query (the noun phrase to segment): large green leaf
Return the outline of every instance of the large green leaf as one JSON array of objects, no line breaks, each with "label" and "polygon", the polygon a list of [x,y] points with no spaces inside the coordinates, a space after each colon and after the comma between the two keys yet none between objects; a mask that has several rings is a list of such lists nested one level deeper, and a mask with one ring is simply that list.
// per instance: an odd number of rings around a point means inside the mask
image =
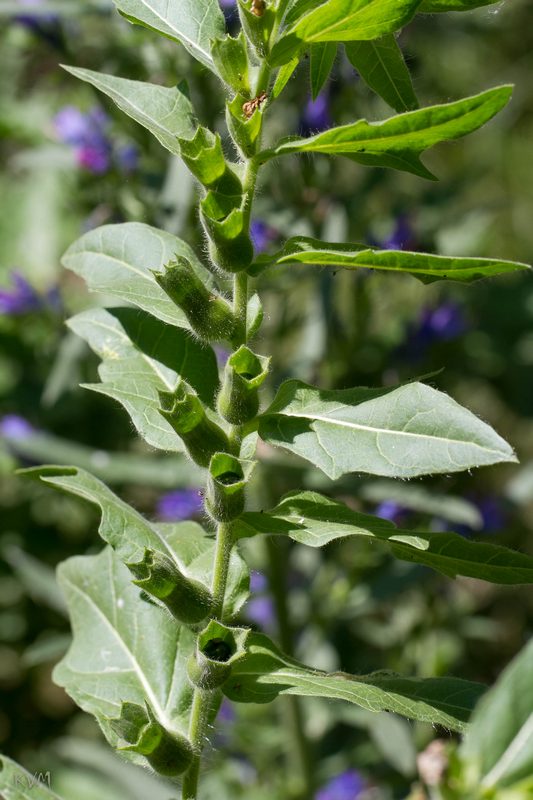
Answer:
[{"label": "large green leaf", "polygon": [[401,29],[414,15],[422,0],[327,0],[318,6],[315,2],[304,2],[296,5],[288,16],[286,29],[272,50],[271,62],[278,65],[286,62],[305,45],[320,42],[334,42],[372,40]]},{"label": "large green leaf", "polygon": [[417,252],[372,249],[363,244],[329,243],[308,237],[300,236],[288,240],[281,251],[273,255],[264,255],[259,257],[254,265],[254,271],[259,272],[268,265],[273,264],[299,263],[309,265],[340,267],[347,269],[373,269],[408,273],[425,283],[429,283],[440,280],[455,280],[463,282],[469,282],[482,278],[531,268],[527,264],[498,259],[442,256]]},{"label": "large green leaf", "polygon": [[129,702],[144,706],[148,702],[160,723],[171,732],[186,735],[193,690],[187,675],[187,662],[195,647],[195,635],[154,604],[143,599],[141,590],[132,583],[130,573],[110,548],[105,548],[99,555],[70,558],[58,568],[58,578],[68,605],[73,632],[73,642],[65,657],[54,670],[54,681],[65,689],[78,706],[96,717],[110,743],[115,747],[119,739],[107,720],[119,716],[122,703]]},{"label": "large green leaf", "polygon": [[111,98],[122,111],[156,136],[162,145],[172,153],[180,155],[180,148],[178,138],[192,139],[198,126],[191,103],[184,85],[170,88],[148,83],[125,79],[85,69],[65,66],[66,70],[76,77],[90,84]]},{"label": "large green leaf", "polygon": [[170,326],[135,308],[95,308],[84,312],[69,320],[69,327],[87,342],[102,359],[98,372],[103,383],[86,385],[90,389],[111,397],[122,404],[129,414],[139,434],[152,446],[165,451],[184,451],[182,441],[160,413],[159,391],[173,391],[183,378],[192,387],[206,404],[213,406],[219,383],[215,353],[211,348],[200,343],[186,329]]},{"label": "large green leaf", "polygon": [[403,54],[393,34],[388,35],[372,41],[363,41],[346,43],[345,48],[348,58],[368,86],[379,95],[393,108],[400,113],[418,108],[419,104],[413,86],[410,73],[404,59]]},{"label": "large green leaf", "polygon": [[391,521],[354,511],[345,505],[317,493],[309,492],[292,492],[285,496],[273,510],[265,513],[246,512],[235,523],[237,536],[244,537],[253,536],[259,533],[270,535],[276,534],[287,535],[297,542],[314,547],[320,547],[338,539],[353,536],[369,537],[387,543],[396,557],[407,561],[423,564],[451,577],[462,575],[502,584],[512,584],[533,583],[533,557],[494,544],[470,541],[455,533],[425,532],[398,529]]},{"label": "large green leaf", "polygon": [[532,639],[504,672],[496,684],[481,702],[473,717],[471,726],[460,751],[467,761],[470,770],[475,769],[478,781],[489,796],[493,796],[490,790],[510,786],[533,776],[533,641]]},{"label": "large green leaf", "polygon": [[154,280],[151,270],[161,271],[163,267],[178,256],[182,256],[191,263],[195,271],[205,283],[212,283],[212,276],[199,262],[192,250],[185,242],[169,233],[141,223],[123,223],[114,225],[108,225],[89,231],[69,247],[62,260],[64,266],[84,278],[91,291],[110,294],[145,310],[165,322],[182,327],[189,327],[185,315],[170,299]]},{"label": "large green leaf", "polygon": [[0,795],[3,800],[62,800],[48,787],[48,779],[51,773],[30,773],[6,756],[0,754]]},{"label": "large green leaf", "polygon": [[[102,515],[98,533],[116,552],[119,559],[126,563],[135,563],[142,560],[145,549],[151,549],[172,558],[180,570],[190,577],[208,586],[211,582],[215,545],[214,538],[207,535],[197,523],[191,521],[175,524],[151,524],[134,509],[119,498],[101,482],[85,471],[72,467],[43,466],[23,471],[23,473],[41,480],[46,484],[62,491],[76,495],[99,507]],[[233,617],[247,599],[249,578],[246,566],[238,554],[232,552],[224,612],[229,617]]]},{"label": "large green leaf", "polygon": [[282,384],[273,403],[260,418],[259,433],[265,441],[294,453],[308,460],[333,479],[350,472],[363,472],[387,477],[408,478],[424,475],[455,472],[479,466],[516,460],[513,450],[494,430],[448,396],[424,384],[412,383],[393,389],[357,389],[322,391],[298,381],[291,380]]},{"label": "large green leaf", "polygon": [[486,687],[469,681],[453,678],[419,679],[402,677],[391,673],[381,672],[363,676],[353,676],[342,672],[328,673],[311,669],[281,653],[265,635],[250,634],[247,644],[248,655],[234,666],[231,677],[223,687],[224,694],[236,702],[264,703],[273,701],[279,694],[294,694],[304,696],[315,696],[342,700],[354,703],[370,711],[391,711],[416,720],[442,725],[453,730],[463,730],[476,703]]},{"label": "large green leaf", "polygon": [[495,3],[499,0],[422,0],[419,10],[422,13],[446,12],[451,11],[468,11]]},{"label": "large green leaf", "polygon": [[274,148],[258,155],[259,160],[267,160],[284,154],[309,152],[330,155],[342,155],[364,165],[393,168],[431,179],[435,178],[420,160],[420,155],[427,149],[443,141],[456,139],[476,130],[497,114],[509,102],[513,87],[504,85],[452,103],[428,107],[395,116],[379,123],[370,123],[363,119],[352,124],[334,128],[308,138],[291,138],[283,140]]},{"label": "large green leaf", "polygon": [[120,13],[132,22],[141,24],[183,44],[191,54],[211,70],[215,71],[210,51],[211,41],[225,33],[224,18],[217,0],[156,0],[113,0]]}]

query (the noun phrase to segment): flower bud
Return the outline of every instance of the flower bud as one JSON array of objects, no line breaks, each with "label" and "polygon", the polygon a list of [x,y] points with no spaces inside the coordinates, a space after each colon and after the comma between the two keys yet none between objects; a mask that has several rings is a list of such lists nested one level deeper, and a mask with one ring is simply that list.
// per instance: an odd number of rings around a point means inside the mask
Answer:
[{"label": "flower bud", "polygon": [[160,412],[181,438],[190,456],[197,465],[207,467],[214,453],[227,451],[231,449],[227,435],[219,426],[208,417],[198,396],[191,391],[179,386],[175,393],[165,392],[159,392],[161,406]]},{"label": "flower bud", "polygon": [[259,409],[259,389],[268,374],[270,359],[256,355],[247,347],[243,345],[229,357],[225,367],[222,388],[218,400],[218,411],[230,424],[241,425],[251,420],[256,416]]},{"label": "flower bud", "polygon": [[212,619],[208,626],[198,637],[196,652],[188,661],[188,674],[191,681],[197,688],[206,691],[211,691],[220,687],[230,677],[233,665],[246,655],[246,641],[250,633],[250,629],[236,628],[230,628]]},{"label": "flower bud", "polygon": [[249,94],[250,88],[248,56],[245,37],[242,31],[235,39],[230,36],[218,38],[212,43],[211,54],[218,72],[224,82],[235,92]]},{"label": "flower bud", "polygon": [[162,775],[171,777],[183,773],[189,766],[193,759],[193,749],[189,741],[184,737],[178,734],[168,732],[158,721],[149,706],[145,707],[125,701],[121,706],[120,717],[109,720],[110,725],[116,734],[129,744],[118,750],[135,752],[144,756],[155,771]]},{"label": "flower bud", "polygon": [[219,134],[214,134],[208,129],[200,126],[192,139],[179,139],[181,156],[193,175],[206,187],[215,187],[224,194],[233,195],[242,194],[242,185],[240,180],[230,167],[225,159]]},{"label": "flower bud", "polygon": [[249,158],[255,155],[262,127],[263,107],[263,103],[259,101],[250,115],[251,108],[249,99],[241,94],[237,94],[232,100],[226,104],[226,123],[232,137],[244,157]]},{"label": "flower bud", "polygon": [[250,239],[245,211],[245,197],[237,198],[241,205],[235,205],[236,198],[216,192],[210,190],[201,203],[201,219],[208,237],[211,256],[216,264],[224,271],[234,273],[240,272],[246,269],[252,262],[254,253],[253,243]]},{"label": "flower bud", "polygon": [[255,465],[254,461],[242,460],[226,453],[216,453],[210,461],[206,498],[206,509],[213,519],[220,522],[227,522],[237,518],[244,511],[245,501],[245,488],[250,478]]},{"label": "flower bud", "polygon": [[149,549],[145,549],[143,561],[126,564],[136,579],[133,583],[163,602],[177,620],[185,624],[190,625],[198,624],[206,618],[212,609],[213,599],[209,590],[198,581],[185,577],[171,559],[163,554]]},{"label": "flower bud", "polygon": [[207,341],[231,340],[235,327],[235,318],[231,307],[227,301],[219,295],[208,290],[196,274],[187,260],[179,256],[176,260],[166,265],[163,273],[157,272],[153,273],[157,282],[170,298],[182,309],[195,333],[201,338]]}]

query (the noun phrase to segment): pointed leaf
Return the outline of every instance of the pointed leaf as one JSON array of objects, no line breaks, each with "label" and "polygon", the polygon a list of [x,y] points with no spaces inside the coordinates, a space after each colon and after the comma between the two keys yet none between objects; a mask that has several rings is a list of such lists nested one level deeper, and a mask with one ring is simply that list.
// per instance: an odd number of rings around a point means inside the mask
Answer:
[{"label": "pointed leaf", "polygon": [[353,389],[334,391],[322,391],[295,380],[283,383],[273,403],[260,419],[259,434],[265,441],[297,454],[311,462],[333,479],[350,472],[363,472],[389,477],[403,478],[460,471],[473,467],[516,460],[511,447],[490,427],[445,394],[420,383],[411,383],[395,389]]},{"label": "pointed leaf", "polygon": [[139,434],[152,446],[165,451],[184,451],[182,441],[171,426],[159,412],[160,404],[159,391],[173,391],[182,380],[186,381],[206,404],[213,405],[219,384],[216,356],[211,348],[198,342],[188,331],[161,322],[147,313],[134,308],[96,308],[81,313],[67,322],[70,328],[86,342],[103,359],[99,369],[101,384],[88,385],[92,390],[110,396],[121,404],[129,414]]},{"label": "pointed leaf", "polygon": [[224,18],[217,0],[174,0],[170,2],[166,0],[114,0],[117,10],[130,21],[140,24],[183,44],[192,55],[207,67],[215,71],[210,51],[210,44],[212,40],[224,34],[225,30]]},{"label": "pointed leaf", "polygon": [[141,223],[124,223],[113,225],[107,225],[90,231],[70,246],[63,257],[62,264],[83,278],[91,291],[109,294],[143,309],[165,322],[185,328],[189,327],[185,316],[158,285],[150,270],[161,271],[163,267],[178,256],[182,256],[191,263],[196,274],[208,285],[212,285],[212,276],[198,261],[192,250],[185,242],[169,233]]},{"label": "pointed leaf", "polygon": [[51,790],[47,784],[43,782],[50,773],[30,773],[6,756],[0,754],[0,795],[3,800],[62,800],[59,796]]},{"label": "pointed leaf", "polygon": [[348,59],[356,69],[363,80],[394,109],[400,113],[418,108],[419,104],[413,86],[410,73],[404,59],[403,54],[393,33],[376,40],[346,43],[345,48]]},{"label": "pointed leaf", "polygon": [[279,694],[291,694],[324,697],[352,702],[372,712],[387,711],[394,712],[412,719],[442,725],[453,730],[463,731],[473,709],[486,687],[479,684],[456,678],[437,678],[421,679],[401,677],[392,673],[380,672],[364,676],[354,676],[339,672],[330,674],[311,669],[281,653],[266,636],[253,633],[247,641],[248,655],[234,667],[231,677],[223,687],[224,692],[232,701],[264,703],[273,701]]},{"label": "pointed leaf", "polygon": [[54,681],[63,688],[82,709],[94,715],[100,724],[109,742],[116,747],[119,738],[109,724],[108,719],[119,716],[121,704],[127,701],[142,706],[148,702],[157,719],[169,731],[186,736],[193,690],[187,676],[187,660],[194,651],[195,635],[156,605],[143,599],[141,590],[132,583],[130,573],[110,548],[105,548],[99,555],[70,558],[58,568],[58,578],[69,608],[73,632],[73,642],[65,657],[54,670]]},{"label": "pointed leaf", "polygon": [[287,28],[272,50],[271,62],[278,65],[285,63],[306,44],[318,42],[336,42],[372,40],[400,29],[411,20],[416,12],[421,0],[328,0],[317,7],[316,3],[304,2],[296,5],[287,18]]},{"label": "pointed leaf", "polygon": [[407,561],[426,565],[450,577],[461,575],[501,584],[533,584],[533,557],[491,543],[470,541],[455,533],[424,532],[399,529],[391,522],[380,518],[354,511],[345,505],[313,492],[296,492],[286,495],[272,511],[265,513],[245,512],[235,523],[236,535],[242,537],[254,536],[259,533],[288,535],[293,540],[312,547],[320,547],[338,539],[353,536],[369,537],[387,543],[396,557]]},{"label": "pointed leaf", "polygon": [[273,255],[260,256],[256,261],[253,268],[254,272],[259,272],[268,265],[292,263],[338,267],[346,269],[375,269],[387,271],[409,273],[424,283],[429,283],[441,280],[454,280],[464,282],[470,282],[483,278],[531,268],[528,264],[498,259],[442,256],[417,252],[372,249],[363,244],[329,243],[307,237],[300,236],[288,240],[281,251]]},{"label": "pointed leaf", "polygon": [[324,85],[329,78],[337,53],[337,42],[327,42],[312,45],[310,49],[310,73],[311,89],[313,100],[317,98]]},{"label": "pointed leaf", "polygon": [[[46,484],[65,492],[76,495],[99,507],[102,516],[99,531],[101,538],[113,548],[122,562],[135,563],[142,560],[146,548],[162,553],[173,560],[183,573],[210,587],[215,547],[214,538],[207,535],[197,523],[191,521],[175,524],[151,524],[134,509],[119,498],[101,482],[85,471],[74,467],[44,466],[21,471],[21,473],[41,480]],[[246,600],[248,593],[248,574],[246,566],[238,554],[234,551],[231,558],[226,597],[225,614],[230,617],[234,616]],[[132,575],[126,570],[130,582]]]},{"label": "pointed leaf", "polygon": [[499,0],[423,0],[419,9],[420,13],[429,13],[455,11],[468,11],[495,3]]},{"label": "pointed leaf", "polygon": [[496,684],[487,694],[473,716],[472,723],[460,751],[468,763],[470,768],[474,767],[478,774],[478,780],[488,797],[492,790],[510,786],[533,775],[533,694],[531,690],[533,679],[533,640],[531,640],[503,673]]},{"label": "pointed leaf", "polygon": [[369,123],[365,120],[328,130],[308,138],[290,138],[282,141],[273,149],[259,154],[258,159],[264,161],[284,154],[309,152],[345,156],[364,165],[393,168],[431,179],[435,178],[420,160],[420,155],[427,149],[441,142],[459,138],[479,128],[498,113],[508,102],[512,93],[512,86],[501,86],[471,97],[447,104],[429,107],[399,115],[378,123]]},{"label": "pointed leaf", "polygon": [[111,98],[122,111],[152,133],[168,151],[177,155],[181,154],[178,138],[192,139],[198,127],[192,106],[183,84],[173,88],[121,78],[85,69],[66,66],[63,68],[76,77],[90,84]]}]

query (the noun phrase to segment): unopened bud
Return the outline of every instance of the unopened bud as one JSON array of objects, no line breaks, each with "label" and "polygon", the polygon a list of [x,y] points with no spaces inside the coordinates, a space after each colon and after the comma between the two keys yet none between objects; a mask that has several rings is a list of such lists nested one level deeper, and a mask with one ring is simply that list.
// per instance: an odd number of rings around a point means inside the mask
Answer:
[{"label": "unopened bud", "polygon": [[227,435],[219,426],[208,417],[202,403],[196,394],[179,386],[175,393],[159,392],[161,406],[160,412],[173,428],[183,441],[188,452],[194,462],[203,467],[207,467],[214,453],[227,451],[231,450]]},{"label": "unopened bud", "polygon": [[240,459],[226,453],[216,453],[210,461],[206,498],[206,509],[213,519],[220,522],[227,522],[237,518],[244,511],[245,501],[245,489],[254,469],[255,462]]},{"label": "unopened bud", "polygon": [[[226,272],[237,273],[246,269],[252,263],[254,252],[253,244],[249,236],[244,197],[237,198],[216,192],[210,190],[201,203],[201,218],[208,238],[211,255],[216,264]],[[234,203],[239,200],[239,206]]]},{"label": "unopened bud", "polygon": [[253,419],[257,414],[259,407],[259,389],[267,377],[270,359],[256,355],[247,347],[243,345],[234,353],[230,357],[225,366],[223,383],[218,402],[218,408],[221,415],[231,424],[240,425]]}]

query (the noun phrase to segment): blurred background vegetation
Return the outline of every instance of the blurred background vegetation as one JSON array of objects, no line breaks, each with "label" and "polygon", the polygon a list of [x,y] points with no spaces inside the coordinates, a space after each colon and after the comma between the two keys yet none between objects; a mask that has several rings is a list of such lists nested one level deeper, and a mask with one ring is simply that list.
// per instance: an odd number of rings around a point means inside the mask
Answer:
[{"label": "blurred background vegetation", "polygon": [[[21,0],[2,0],[0,7],[0,153],[0,473],[1,538],[0,595],[0,749],[32,770],[51,770],[53,790],[74,800],[169,800],[169,787],[115,758],[95,727],[51,681],[51,669],[69,645],[69,628],[53,567],[69,555],[100,550],[96,515],[91,508],[13,475],[15,467],[44,462],[74,463],[93,471],[150,518],[177,519],[201,512],[194,472],[178,458],[151,452],[136,437],[125,414],[108,399],[77,387],[80,382],[95,382],[97,359],[63,324],[72,313],[103,301],[59,265],[61,253],[83,232],[100,224],[136,220],[164,227],[202,249],[194,204],[198,190],[180,162],[102,97],[60,69],[61,62],[170,86],[186,76],[205,123],[223,131],[223,97],[217,84],[181,48],[119,18],[109,0],[59,0],[28,9]],[[491,280],[467,288],[439,283],[426,288],[410,277],[292,267],[269,272],[260,280],[267,316],[257,347],[275,358],[269,392],[289,374],[327,387],[391,384],[423,374],[491,424],[516,447],[521,464],[401,484],[352,476],[332,485],[294,460],[266,449],[255,503],[268,508],[283,492],[300,486],[317,487],[352,504],[416,528],[451,529],[533,553],[533,280],[527,274]],[[253,216],[256,249],[272,248],[295,233],[451,254],[496,256],[529,262],[533,260],[533,103],[530,78],[533,65],[533,30],[529,0],[510,0],[474,13],[419,16],[400,37],[422,105],[444,102],[508,81],[517,84],[512,104],[496,121],[466,139],[434,149],[426,162],[442,181],[430,183],[409,175],[362,168],[342,159],[293,158],[266,168]],[[490,586],[470,579],[450,581],[423,568],[391,560],[384,552],[362,542],[335,543],[321,553],[279,542],[246,544],[253,570],[253,597],[243,621],[272,633],[312,666],[356,672],[385,668],[422,676],[454,674],[491,683],[525,641],[533,628],[533,597],[530,590]],[[319,786],[348,773],[354,779],[344,798],[406,798],[417,782],[416,754],[445,732],[319,700],[304,705],[305,721]],[[292,750],[280,734],[285,710],[279,702],[270,707],[224,707],[208,757],[204,798],[290,798]],[[271,114],[268,137],[313,131],[359,118],[382,119],[392,112],[364,86],[342,53],[319,101],[310,103],[307,68],[303,64]],[[323,790],[320,800],[342,796]]]}]

